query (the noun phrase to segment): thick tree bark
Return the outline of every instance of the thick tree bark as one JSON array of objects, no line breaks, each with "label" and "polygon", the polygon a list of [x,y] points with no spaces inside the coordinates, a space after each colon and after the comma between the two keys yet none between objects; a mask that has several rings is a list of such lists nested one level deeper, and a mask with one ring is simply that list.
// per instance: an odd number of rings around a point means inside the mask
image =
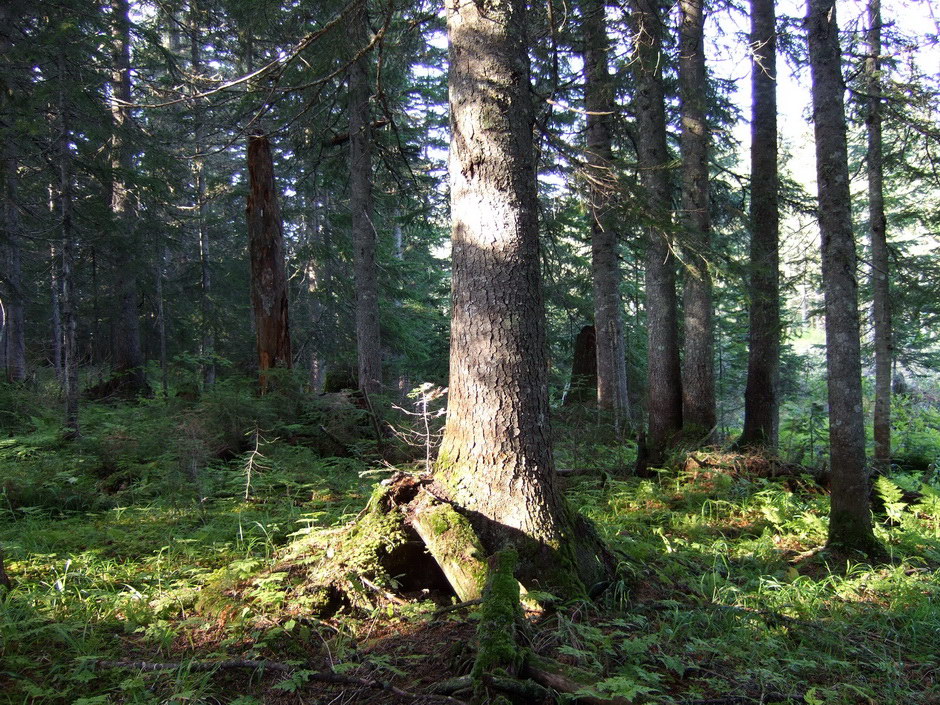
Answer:
[{"label": "thick tree bark", "polygon": [[[349,74],[350,200],[354,254],[354,276],[356,291],[356,330],[359,388],[368,395],[380,393],[382,386],[382,352],[380,336],[376,256],[376,232],[373,220],[372,197],[372,138],[370,122],[370,90],[368,66],[368,53],[351,64]],[[354,50],[359,51],[368,44],[368,19],[364,0],[351,15],[351,34]]]},{"label": "thick tree bark", "polygon": [[72,171],[72,157],[70,149],[70,106],[67,97],[67,84],[66,63],[64,52],[60,49],[57,60],[58,68],[58,104],[59,132],[57,141],[58,183],[57,196],[61,246],[59,269],[59,304],[61,315],[62,339],[62,388],[65,401],[65,414],[64,425],[69,438],[78,438],[80,434],[78,411],[78,401],[79,393],[76,300],[74,289],[74,241]]},{"label": "thick tree bark", "polygon": [[583,591],[581,580],[593,580],[600,572],[593,550],[575,552],[575,525],[556,483],[549,424],[545,322],[539,270],[536,186],[524,0],[448,0],[446,7],[450,44],[451,157],[450,162],[453,262],[450,397],[446,430],[438,461],[436,480],[470,517],[488,552],[510,543],[519,551],[521,580],[570,595]]},{"label": "thick tree bark", "polygon": [[867,119],[869,215],[869,227],[872,253],[871,280],[873,304],[875,371],[874,442],[874,463],[877,470],[887,470],[891,463],[891,375],[893,359],[892,325],[889,286],[889,257],[887,241],[883,186],[882,101],[881,62],[881,17],[880,0],[869,0],[868,8],[869,28],[867,35],[868,55],[865,64],[869,102]]},{"label": "thick tree bark", "polygon": [[[669,155],[667,146],[662,67],[664,60],[661,49],[663,28],[662,12],[657,0],[632,0],[632,21],[636,45],[634,67],[636,79],[635,107],[637,123],[638,161],[649,210],[648,217],[657,224],[647,227],[646,296],[648,342],[648,408],[649,428],[646,443],[645,461],[651,465],[659,465],[665,460],[665,451],[682,429],[682,393],[678,338],[676,280],[676,265],[669,226],[671,201],[668,174]],[[646,469],[638,463],[638,472]]]},{"label": "thick tree bark", "polygon": [[816,147],[819,222],[822,242],[822,270],[825,295],[831,482],[831,508],[828,543],[846,548],[868,551],[875,547],[869,503],[869,485],[866,467],[861,378],[860,339],[855,245],[852,225],[841,60],[834,0],[807,0],[808,43],[812,78],[813,113]]},{"label": "thick tree bark", "polygon": [[251,293],[255,322],[260,387],[262,394],[267,390],[268,382],[267,370],[278,366],[291,368],[292,360],[288,313],[288,292],[286,275],[282,220],[275,188],[272,154],[267,136],[257,134],[250,136],[248,145],[249,193],[246,212],[248,228],[251,269]]},{"label": "thick tree bark", "polygon": [[591,226],[593,293],[595,309],[597,402],[600,409],[615,411],[626,420],[629,415],[629,408],[622,304],[619,290],[621,278],[618,256],[618,235],[614,201],[617,179],[613,164],[611,126],[613,115],[613,92],[608,65],[608,38],[606,29],[605,0],[582,0],[583,25],[586,134]]},{"label": "thick tree bark", "polygon": [[680,0],[681,18],[679,74],[681,107],[682,200],[683,218],[686,234],[687,267],[684,292],[684,351],[682,371],[683,409],[683,430],[689,440],[706,443],[712,438],[716,423],[714,364],[714,340],[711,275],[708,260],[711,244],[709,201],[708,127],[706,120],[706,77],[704,49],[704,13],[702,0]]},{"label": "thick tree bark", "polygon": [[130,29],[128,0],[111,0],[113,61],[112,83],[111,198],[111,213],[114,232],[113,244],[115,293],[118,299],[113,331],[114,371],[120,378],[120,387],[132,394],[144,391],[147,387],[141,343],[136,282],[135,253],[140,244],[135,241],[130,196],[126,181],[133,169],[132,154],[127,137],[130,124],[131,81],[130,70]]},{"label": "thick tree bark", "polygon": [[597,398],[597,391],[598,377],[597,366],[598,362],[596,332],[594,326],[584,326],[579,332],[575,340],[569,389],[563,403],[565,407],[577,404],[592,404]]},{"label": "thick tree bark", "polygon": [[745,412],[743,432],[738,442],[740,446],[776,447],[779,416],[779,397],[780,312],[778,234],[779,226],[777,153],[776,66],[776,38],[774,0],[751,0],[752,96],[751,145],[751,213],[749,344],[748,369],[745,396]]}]

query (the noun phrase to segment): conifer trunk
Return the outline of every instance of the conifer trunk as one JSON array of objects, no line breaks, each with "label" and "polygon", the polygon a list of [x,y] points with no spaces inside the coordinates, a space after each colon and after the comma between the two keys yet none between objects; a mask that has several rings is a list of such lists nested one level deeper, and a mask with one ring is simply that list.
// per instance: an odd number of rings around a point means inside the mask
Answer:
[{"label": "conifer trunk", "polygon": [[58,106],[59,130],[56,155],[58,174],[57,194],[61,251],[59,263],[59,304],[61,315],[62,341],[62,387],[65,404],[64,426],[68,437],[75,438],[80,436],[78,409],[79,392],[76,299],[74,288],[74,234],[73,213],[72,158],[70,150],[70,106],[67,97],[67,77],[64,52],[60,49],[57,59],[58,77]]},{"label": "conifer trunk", "polygon": [[450,165],[453,265],[449,414],[435,477],[457,505],[467,512],[488,552],[511,543],[521,554],[521,579],[570,595],[583,591],[581,580],[597,577],[598,568],[593,551],[575,552],[574,522],[556,484],[549,424],[545,322],[539,269],[536,185],[524,0],[447,0],[446,10],[450,42],[451,161]]},{"label": "conifer trunk", "polygon": [[134,215],[131,211],[130,195],[126,182],[133,168],[132,155],[127,135],[130,125],[131,80],[130,71],[130,28],[128,0],[111,0],[113,60],[112,84],[111,197],[111,213],[114,232],[113,242],[115,290],[118,301],[113,333],[114,359],[115,372],[120,378],[120,387],[130,393],[140,393],[146,389],[146,382],[140,332],[135,262],[138,245],[134,236]]},{"label": "conifer trunk", "polygon": [[841,57],[834,0],[808,0],[807,26],[811,72],[817,171],[819,223],[822,242],[822,271],[825,296],[831,483],[831,508],[828,543],[845,548],[869,551],[875,546],[869,504],[869,485],[866,467],[862,398],[858,301],[855,245],[852,225]]},{"label": "conifer trunk", "polygon": [[[635,98],[638,162],[651,220],[656,223],[647,227],[647,247],[645,280],[648,341],[648,361],[647,384],[649,426],[645,456],[646,462],[657,467],[664,461],[666,450],[682,429],[682,393],[678,338],[676,279],[676,264],[669,227],[671,207],[670,190],[667,170],[669,161],[667,144],[662,67],[664,60],[662,53],[663,17],[657,0],[632,0],[632,28],[636,39],[634,69],[637,84]],[[646,470],[638,463],[638,472]]]},{"label": "conifer trunk", "polygon": [[20,382],[26,379],[24,284],[22,274],[22,258],[20,246],[21,233],[17,201],[16,162],[12,143],[5,146],[3,165],[3,235],[2,240],[5,265],[5,295],[3,299],[4,312],[3,319],[2,355],[6,379],[11,382]]},{"label": "conifer trunk", "polygon": [[582,4],[583,25],[586,132],[591,228],[593,293],[595,310],[597,403],[599,408],[617,412],[617,423],[629,417],[629,406],[622,305],[620,294],[621,275],[618,259],[618,235],[614,198],[618,178],[613,166],[611,127],[613,116],[613,92],[608,65],[608,41],[604,0],[584,0]]},{"label": "conifer trunk", "polygon": [[875,369],[874,444],[874,463],[877,470],[887,470],[891,463],[891,373],[893,360],[892,325],[889,286],[890,267],[887,241],[883,186],[882,101],[881,62],[881,17],[880,0],[869,0],[868,7],[869,28],[867,33],[868,55],[865,64],[869,97],[867,128],[868,152],[867,156],[869,203],[869,226],[872,256],[871,279],[873,306]]},{"label": "conifer trunk", "polygon": [[745,396],[745,413],[743,430],[738,445],[754,447],[776,447],[779,421],[779,398],[780,312],[778,238],[779,225],[777,160],[776,39],[774,0],[751,0],[752,96],[751,145],[750,264],[750,295],[748,369]]},{"label": "conifer trunk", "polygon": [[[349,81],[350,206],[352,219],[352,235],[354,250],[354,274],[356,293],[356,330],[359,388],[368,395],[380,393],[382,386],[382,351],[380,338],[376,254],[376,232],[373,220],[372,195],[372,139],[370,123],[370,88],[368,66],[369,54],[365,54],[350,65]],[[351,14],[351,34],[354,49],[358,52],[368,44],[369,31],[365,0]]]},{"label": "conifer trunk", "polygon": [[262,394],[267,390],[268,377],[264,372],[275,367],[291,368],[292,362],[288,312],[288,292],[286,275],[282,220],[277,197],[273,169],[273,160],[269,140],[263,133],[250,136],[248,146],[249,193],[246,213],[247,217],[251,268],[251,292],[255,324],[260,387]]},{"label": "conifer trunk", "polygon": [[711,222],[709,208],[708,128],[706,118],[706,68],[704,52],[704,10],[702,0],[680,0],[681,19],[679,74],[681,106],[682,204],[687,253],[683,308],[684,326],[684,351],[682,371],[683,409],[683,429],[688,439],[705,444],[712,439],[716,424],[716,410],[714,368],[714,339],[712,297],[712,280],[708,261],[711,245]]}]

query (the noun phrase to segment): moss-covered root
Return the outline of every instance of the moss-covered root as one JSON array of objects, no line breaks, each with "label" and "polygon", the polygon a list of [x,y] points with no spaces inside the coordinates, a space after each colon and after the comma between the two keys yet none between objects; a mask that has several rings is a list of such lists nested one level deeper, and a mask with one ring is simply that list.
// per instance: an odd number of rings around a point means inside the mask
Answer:
[{"label": "moss-covered root", "polygon": [[[527,677],[544,687],[559,693],[572,696],[593,685],[597,679],[594,675],[587,671],[527,652],[526,651],[521,671],[523,676]],[[573,700],[580,705],[631,705],[633,701],[617,696],[609,698],[580,694]]]},{"label": "moss-covered root", "polygon": [[520,593],[519,584],[514,575],[518,559],[517,553],[510,548],[498,552],[489,558],[489,574],[483,594],[483,601],[480,613],[480,622],[477,630],[478,652],[471,674],[474,694],[472,704],[492,703],[497,705],[509,702],[492,687],[494,678],[514,677],[520,668],[522,653],[516,642],[516,625],[521,618]]}]

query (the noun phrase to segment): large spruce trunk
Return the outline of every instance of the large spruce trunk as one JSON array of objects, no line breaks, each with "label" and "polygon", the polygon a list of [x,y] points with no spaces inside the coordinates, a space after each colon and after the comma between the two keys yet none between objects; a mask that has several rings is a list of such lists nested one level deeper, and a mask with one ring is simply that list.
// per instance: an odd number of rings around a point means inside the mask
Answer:
[{"label": "large spruce trunk", "polygon": [[751,0],[752,91],[750,224],[751,228],[749,291],[750,295],[748,369],[745,396],[745,411],[743,431],[738,444],[743,446],[772,448],[776,446],[779,421],[779,401],[780,309],[778,235],[779,228],[777,152],[776,63],[776,37],[774,0]]},{"label": "large spruce trunk", "polygon": [[290,368],[292,363],[288,313],[288,291],[286,277],[282,222],[275,185],[272,154],[268,138],[260,133],[250,136],[248,145],[249,193],[246,212],[247,216],[251,270],[251,293],[256,329],[256,340],[261,392],[267,391],[268,381],[267,370],[278,366]]},{"label": "large spruce trunk", "polygon": [[883,188],[882,102],[881,62],[881,17],[880,0],[869,0],[868,9],[869,30],[867,34],[868,56],[865,62],[866,84],[869,93],[867,123],[868,156],[869,227],[872,257],[871,278],[873,307],[875,370],[874,439],[874,460],[877,470],[887,470],[891,463],[891,377],[893,358],[892,327],[889,286],[889,261]]},{"label": "large spruce trunk", "polygon": [[604,0],[583,0],[584,82],[586,118],[586,138],[590,205],[593,293],[595,310],[597,402],[599,408],[616,412],[616,422],[627,421],[629,407],[622,305],[620,294],[621,275],[618,258],[618,234],[616,214],[614,210],[617,175],[613,164],[611,128],[613,117],[613,91],[608,66],[608,39],[606,27]]},{"label": "large spruce trunk", "polygon": [[[368,395],[380,393],[382,386],[382,354],[380,334],[376,256],[376,231],[373,219],[372,196],[372,137],[370,123],[370,90],[368,66],[369,54],[364,54],[351,64],[349,74],[350,204],[354,253],[354,276],[356,292],[356,330],[359,388]],[[350,33],[355,51],[360,51],[369,43],[366,4],[363,0],[350,15]]]},{"label": "large spruce trunk", "polygon": [[[647,201],[648,217],[654,224],[647,227],[647,246],[645,279],[648,344],[647,392],[649,425],[645,453],[641,454],[647,464],[657,466],[664,462],[666,450],[682,429],[682,396],[678,336],[676,277],[676,262],[669,228],[671,205],[668,173],[669,157],[667,145],[662,66],[665,59],[662,52],[663,17],[657,0],[632,0],[632,27],[636,41],[633,67],[637,84],[635,98],[638,162]],[[644,472],[643,463],[638,463],[638,472]]]},{"label": "large spruce trunk", "polygon": [[709,202],[708,126],[706,120],[706,76],[704,50],[704,12],[702,0],[680,0],[681,19],[679,74],[681,106],[682,204],[687,256],[683,306],[684,328],[684,350],[682,372],[683,410],[683,431],[688,440],[698,443],[706,443],[712,438],[716,425],[716,410],[714,368],[714,339],[712,297],[712,280],[708,262],[711,245]]},{"label": "large spruce trunk", "polygon": [[872,530],[862,404],[859,319],[855,244],[852,226],[841,58],[834,0],[808,0],[807,26],[811,72],[818,189],[818,211],[822,250],[822,271],[825,296],[831,483],[831,508],[828,544],[868,552],[876,546]]},{"label": "large spruce trunk", "polygon": [[446,429],[438,461],[436,479],[454,503],[466,511],[489,552],[509,543],[518,549],[521,559],[520,578],[567,595],[583,592],[583,580],[594,580],[601,572],[593,551],[575,551],[575,524],[557,486],[552,456],[547,386],[545,323],[539,269],[536,186],[524,0],[448,0],[446,9],[450,43],[451,154],[450,159],[453,265],[450,396]]},{"label": "large spruce trunk", "polygon": [[117,305],[115,313],[113,334],[114,370],[118,378],[118,387],[130,394],[142,392],[147,388],[141,342],[138,309],[136,254],[140,246],[134,235],[134,215],[131,211],[130,194],[126,182],[133,169],[133,158],[129,143],[131,89],[130,60],[130,29],[128,0],[111,0],[113,56],[112,86],[111,193],[111,212],[113,232],[114,282]]}]

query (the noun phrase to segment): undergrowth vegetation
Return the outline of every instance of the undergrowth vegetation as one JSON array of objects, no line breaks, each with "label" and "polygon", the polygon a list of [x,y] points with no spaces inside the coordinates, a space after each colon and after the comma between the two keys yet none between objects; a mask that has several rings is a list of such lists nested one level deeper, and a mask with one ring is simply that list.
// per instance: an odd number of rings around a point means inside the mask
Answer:
[{"label": "undergrowth vegetation", "polygon": [[[391,691],[353,686],[354,678],[386,680],[415,693],[471,670],[474,609],[439,612],[454,597],[395,581],[377,586],[365,572],[344,577],[362,592],[361,599],[322,610],[324,596],[297,592],[305,570],[331,552],[391,467],[379,461],[370,418],[347,397],[280,392],[258,399],[247,381],[229,380],[201,398],[84,405],[81,441],[63,441],[52,400],[0,385],[0,541],[14,589],[0,593],[0,703],[162,703],[413,702]],[[626,475],[636,447],[593,431],[591,418],[560,416],[556,426],[558,467],[585,470],[564,480],[568,499],[592,520],[622,558],[617,581],[596,587],[597,599],[529,616],[525,641],[530,650],[594,674],[594,684],[581,695],[641,703],[936,703],[940,604],[940,422],[936,410],[901,400],[897,414],[900,467],[875,481],[877,532],[890,557],[879,565],[824,552],[829,495],[808,474],[755,472],[755,459],[721,452],[700,453],[644,480]],[[407,448],[385,436],[386,455],[421,466],[427,448]],[[788,428],[791,449],[816,444],[794,420]],[[351,678],[347,684],[315,684],[311,674],[325,670]],[[240,660],[235,668],[205,668],[205,663]],[[154,672],[127,662],[175,665]],[[426,435],[421,419],[402,420]],[[254,662],[288,664],[289,670],[263,667]]]}]

